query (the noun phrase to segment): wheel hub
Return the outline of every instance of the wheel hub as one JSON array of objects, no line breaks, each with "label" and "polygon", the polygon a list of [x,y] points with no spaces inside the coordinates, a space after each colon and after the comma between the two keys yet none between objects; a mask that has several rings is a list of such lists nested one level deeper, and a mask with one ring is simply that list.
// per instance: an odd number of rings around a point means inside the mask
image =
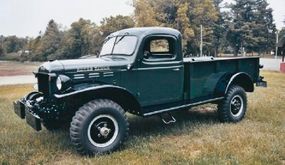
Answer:
[{"label": "wheel hub", "polygon": [[109,134],[111,131],[112,130],[106,127],[103,127],[99,129],[101,135],[106,138]]},{"label": "wheel hub", "polygon": [[232,98],[230,108],[231,108],[231,112],[234,116],[238,116],[242,113],[243,107],[243,101],[241,97],[242,96],[237,95]]},{"label": "wheel hub", "polygon": [[116,138],[118,134],[118,124],[117,122],[112,116],[108,115],[99,115],[93,119],[89,125],[88,130],[88,136],[89,140],[94,146],[99,147],[105,147],[113,143]]}]

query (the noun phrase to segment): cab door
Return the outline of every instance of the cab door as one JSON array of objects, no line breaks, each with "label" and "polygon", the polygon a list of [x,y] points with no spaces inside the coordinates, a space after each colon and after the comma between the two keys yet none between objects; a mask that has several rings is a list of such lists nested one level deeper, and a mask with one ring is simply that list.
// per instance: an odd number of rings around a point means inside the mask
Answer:
[{"label": "cab door", "polygon": [[174,36],[162,35],[154,35],[146,38],[143,42],[143,51],[141,52],[143,57],[140,61],[139,66],[137,69],[138,79],[138,96],[140,102],[142,106],[146,106],[157,105],[174,102],[181,101],[183,97],[183,81],[184,71],[182,59],[182,55],[177,51],[179,47],[178,48],[177,40]]}]

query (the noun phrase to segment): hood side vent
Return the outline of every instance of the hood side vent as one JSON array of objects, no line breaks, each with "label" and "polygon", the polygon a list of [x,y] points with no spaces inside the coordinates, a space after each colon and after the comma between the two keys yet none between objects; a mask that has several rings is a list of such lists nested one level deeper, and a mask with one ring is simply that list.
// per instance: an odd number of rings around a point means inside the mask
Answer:
[{"label": "hood side vent", "polygon": [[103,77],[110,77],[114,76],[114,73],[112,72],[104,72],[103,75]]},{"label": "hood side vent", "polygon": [[85,75],[83,74],[74,74],[74,79],[84,79],[85,77]]},{"label": "hood side vent", "polygon": [[90,78],[99,78],[100,77],[100,73],[89,73],[88,76]]}]

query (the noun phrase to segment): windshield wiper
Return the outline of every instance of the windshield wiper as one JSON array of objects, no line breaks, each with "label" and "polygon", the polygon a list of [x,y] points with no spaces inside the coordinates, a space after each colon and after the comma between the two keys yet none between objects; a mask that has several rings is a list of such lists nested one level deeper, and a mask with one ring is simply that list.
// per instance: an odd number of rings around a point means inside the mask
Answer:
[{"label": "windshield wiper", "polygon": [[118,39],[115,43],[116,46],[122,39],[123,39],[128,35],[122,35],[124,36],[120,36],[122,37]]},{"label": "windshield wiper", "polygon": [[112,36],[110,36],[106,38],[103,43],[104,44],[112,38],[114,37]]}]

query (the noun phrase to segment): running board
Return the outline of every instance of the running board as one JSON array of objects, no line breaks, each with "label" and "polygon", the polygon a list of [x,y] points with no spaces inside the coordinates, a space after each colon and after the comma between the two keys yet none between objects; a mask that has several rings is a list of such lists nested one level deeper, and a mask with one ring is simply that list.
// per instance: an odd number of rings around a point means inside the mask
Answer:
[{"label": "running board", "polygon": [[182,105],[169,108],[163,109],[156,111],[150,112],[143,114],[144,117],[149,116],[150,116],[163,113],[165,112],[174,111],[179,109],[186,108],[199,105],[213,102],[218,101],[224,99],[224,97],[219,97],[217,98],[211,99],[203,101],[193,103]]}]

